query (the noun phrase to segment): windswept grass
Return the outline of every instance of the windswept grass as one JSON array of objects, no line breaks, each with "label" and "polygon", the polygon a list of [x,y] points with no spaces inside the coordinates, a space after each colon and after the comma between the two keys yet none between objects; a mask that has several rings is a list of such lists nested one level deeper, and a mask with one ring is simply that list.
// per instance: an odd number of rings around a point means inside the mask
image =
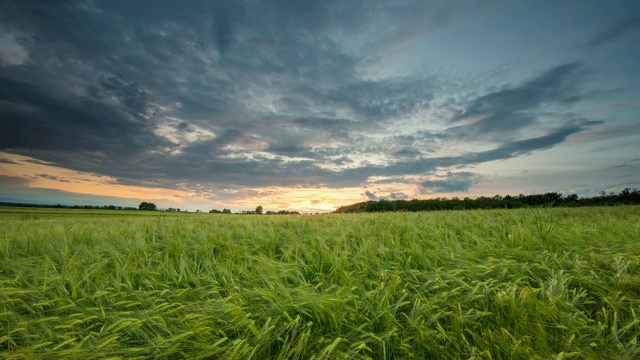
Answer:
[{"label": "windswept grass", "polygon": [[640,208],[636,207],[299,216],[246,216],[140,213],[109,215],[77,211],[0,210],[0,356],[8,359],[175,358],[204,359],[570,359],[631,359],[640,357]]}]

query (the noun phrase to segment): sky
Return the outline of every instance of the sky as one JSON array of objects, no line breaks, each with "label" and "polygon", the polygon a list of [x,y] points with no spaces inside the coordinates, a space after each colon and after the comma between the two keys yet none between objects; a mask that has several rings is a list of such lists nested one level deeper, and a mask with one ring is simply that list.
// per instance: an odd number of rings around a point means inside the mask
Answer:
[{"label": "sky", "polygon": [[640,186],[640,1],[528,1],[466,1],[284,0],[261,1],[77,0],[57,1],[5,0],[0,2],[0,201],[11,202],[138,206],[141,201],[155,202],[160,208],[253,210],[260,204],[266,210],[325,212],[359,201],[491,196],[556,192],[588,196]]}]

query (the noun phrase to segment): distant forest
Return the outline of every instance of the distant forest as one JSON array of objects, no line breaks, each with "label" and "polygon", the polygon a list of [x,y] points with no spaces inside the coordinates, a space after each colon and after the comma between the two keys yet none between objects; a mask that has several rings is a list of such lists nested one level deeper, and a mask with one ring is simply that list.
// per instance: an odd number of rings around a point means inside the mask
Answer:
[{"label": "distant forest", "polygon": [[555,192],[551,192],[543,194],[508,196],[479,197],[474,199],[468,198],[461,199],[456,197],[450,199],[445,197],[423,200],[388,200],[368,201],[340,207],[334,213],[382,212],[405,211],[409,212],[426,211],[449,210],[494,209],[512,209],[530,207],[564,207],[597,206],[636,205],[640,205],[640,190],[626,188],[618,194],[601,192],[599,196],[582,198],[575,194],[565,196]]},{"label": "distant forest", "polygon": [[[384,199],[357,203],[340,207],[333,212],[338,213],[383,212],[405,211],[409,212],[447,210],[500,209],[512,209],[528,207],[568,207],[593,206],[640,205],[640,190],[626,188],[617,194],[602,192],[597,196],[582,198],[575,194],[565,196],[555,192],[551,192],[543,194],[507,196],[479,197],[474,199],[468,198],[461,199],[456,197],[451,198],[441,197],[423,200],[388,200]],[[181,210],[172,208],[164,209],[158,209],[155,204],[144,202],[138,207],[125,207],[113,205],[98,206],[94,205],[65,205],[29,204],[9,202],[0,202],[0,206],[81,209],[110,210],[149,210],[171,212],[181,212]],[[267,215],[285,215],[300,214],[296,211],[266,211]],[[262,206],[258,206],[255,211],[241,211],[236,214],[263,214]],[[225,209],[221,211],[215,209],[208,212],[213,213],[231,214],[231,210]],[[202,212],[198,210],[194,212]]]},{"label": "distant forest", "polygon": [[76,209],[82,209],[89,210],[87,209],[104,210],[141,210],[136,207],[127,207],[112,205],[75,205],[53,204],[39,204],[12,202],[0,202],[0,206],[15,207],[22,207],[45,208],[53,208]]}]

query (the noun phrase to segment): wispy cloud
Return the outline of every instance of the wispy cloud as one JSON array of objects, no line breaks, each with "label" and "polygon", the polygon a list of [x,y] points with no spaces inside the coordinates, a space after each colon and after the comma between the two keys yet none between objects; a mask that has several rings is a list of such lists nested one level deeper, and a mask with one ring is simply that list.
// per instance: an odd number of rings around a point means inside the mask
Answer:
[{"label": "wispy cloud", "polygon": [[458,114],[451,119],[452,124],[465,124],[450,129],[454,136],[468,136],[472,137],[500,135],[510,137],[517,135],[519,130],[535,125],[539,125],[542,115],[540,111],[542,106],[569,105],[581,100],[578,83],[581,73],[581,67],[579,63],[570,63],[561,65],[548,70],[533,79],[515,87],[507,87],[474,99]]},{"label": "wispy cloud", "polygon": [[577,120],[566,123],[544,135],[526,139],[508,142],[501,145],[494,149],[474,153],[464,158],[465,162],[472,163],[482,163],[495,160],[507,159],[530,153],[535,151],[547,149],[564,142],[570,136],[585,130],[592,126],[603,123],[601,121],[589,120]]},{"label": "wispy cloud", "polygon": [[640,33],[640,14],[635,14],[635,15],[628,17],[609,27],[602,30],[593,36],[585,45],[586,47],[595,48],[603,45],[634,34]]}]

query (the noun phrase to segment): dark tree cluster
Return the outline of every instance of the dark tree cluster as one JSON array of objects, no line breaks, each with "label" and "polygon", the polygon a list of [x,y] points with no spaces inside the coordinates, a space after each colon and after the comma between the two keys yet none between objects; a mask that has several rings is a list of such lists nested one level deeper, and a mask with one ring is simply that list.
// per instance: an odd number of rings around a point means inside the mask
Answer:
[{"label": "dark tree cluster", "polygon": [[292,211],[282,210],[275,212],[277,211],[269,211],[263,212],[263,210],[262,206],[258,206],[255,211],[249,210],[244,210],[238,213],[247,215],[256,214],[261,215],[259,214],[274,215],[299,215],[301,214],[297,211]]},{"label": "dark tree cluster", "polygon": [[596,206],[640,205],[640,190],[626,188],[618,194],[601,192],[599,196],[583,198],[579,198],[577,194],[564,195],[554,192],[542,194],[512,196],[508,195],[504,196],[496,195],[492,197],[479,197],[475,199],[466,198],[460,199],[456,197],[449,199],[445,197],[423,200],[397,200],[393,201],[385,200],[363,202],[345,206],[338,208],[334,213],[373,212],[383,212],[406,211],[412,212],[421,211],[453,210],[488,209],[511,209],[529,207],[563,207]]},{"label": "dark tree cluster", "polygon": [[257,206],[255,210],[243,210],[239,212],[239,214],[248,215],[253,215],[257,214],[259,215],[263,214],[263,208],[260,204],[259,206]]},{"label": "dark tree cluster", "polygon": [[231,210],[226,208],[222,210],[213,209],[209,211],[209,213],[218,214],[231,214]]},{"label": "dark tree cluster", "polygon": [[268,211],[265,213],[262,206],[258,205],[254,211],[250,210],[244,210],[238,213],[243,214],[248,214],[246,215],[255,214],[262,215],[260,214],[273,215],[299,215],[301,214],[297,211],[289,211],[283,210],[275,212],[273,211]]},{"label": "dark tree cluster", "polygon": [[106,210],[138,210],[138,208],[132,207],[127,207],[112,205],[81,205],[45,204],[28,204],[22,203],[4,202],[0,202],[0,206],[21,207],[44,208],[50,208],[73,209]]},{"label": "dark tree cluster", "polygon": [[142,202],[139,206],[139,210],[149,211],[153,211],[157,210],[157,208],[156,204],[148,202]]},{"label": "dark tree cluster", "polygon": [[276,212],[274,211],[268,211],[267,210],[266,215],[299,215],[301,214],[297,211],[293,211],[281,210]]}]

